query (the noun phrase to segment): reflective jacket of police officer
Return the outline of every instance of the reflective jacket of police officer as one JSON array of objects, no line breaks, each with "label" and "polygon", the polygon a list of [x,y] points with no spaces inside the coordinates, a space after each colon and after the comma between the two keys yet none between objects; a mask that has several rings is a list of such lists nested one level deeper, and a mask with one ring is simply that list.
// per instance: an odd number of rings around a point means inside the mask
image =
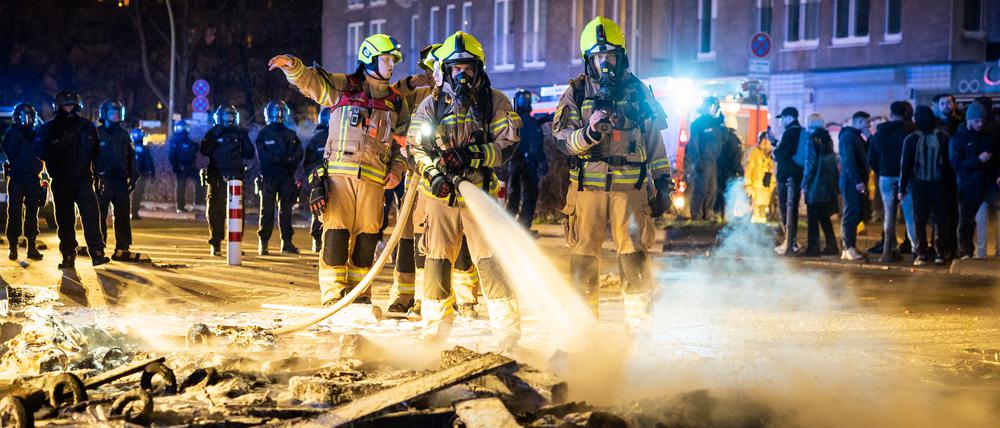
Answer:
[{"label": "reflective jacket of police officer", "polygon": [[38,180],[43,166],[42,161],[38,158],[39,152],[35,142],[37,133],[35,129],[35,111],[29,104],[19,104],[15,109],[13,117],[14,124],[5,132],[2,142],[3,152],[11,164],[9,178],[13,180]]},{"label": "reflective jacket of police officer", "polygon": [[206,134],[201,144],[200,152],[209,158],[208,173],[226,178],[237,178],[241,179],[245,176],[244,161],[252,159],[254,155],[254,148],[247,131],[238,126],[238,111],[233,106],[229,106],[216,112],[216,124]]},{"label": "reflective jacket of police officer", "polygon": [[265,116],[267,124],[257,135],[256,143],[262,178],[268,182],[276,182],[292,180],[295,173],[303,158],[303,150],[301,142],[294,131],[284,125],[284,121],[287,117],[288,109],[284,102],[270,102],[265,109]]},{"label": "reflective jacket of police officer", "polygon": [[93,180],[94,174],[93,165],[99,154],[100,144],[96,128],[92,122],[79,116],[78,112],[82,107],[82,101],[73,111],[66,111],[60,105],[55,117],[41,126],[37,137],[41,152],[41,159],[46,162],[48,172],[54,181]]}]

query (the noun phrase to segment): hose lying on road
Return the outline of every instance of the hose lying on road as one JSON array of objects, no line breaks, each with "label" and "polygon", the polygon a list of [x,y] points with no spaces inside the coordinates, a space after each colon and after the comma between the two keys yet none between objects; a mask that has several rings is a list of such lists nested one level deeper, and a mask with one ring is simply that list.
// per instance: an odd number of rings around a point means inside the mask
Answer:
[{"label": "hose lying on road", "polygon": [[405,222],[409,221],[421,178],[411,172],[406,176],[407,186],[404,199],[395,225],[386,246],[365,276],[352,290],[325,311],[299,323],[273,329],[272,334],[279,335],[293,333],[305,329],[322,321],[335,314],[345,307],[351,304],[354,300],[368,289],[391,255],[400,239]]}]

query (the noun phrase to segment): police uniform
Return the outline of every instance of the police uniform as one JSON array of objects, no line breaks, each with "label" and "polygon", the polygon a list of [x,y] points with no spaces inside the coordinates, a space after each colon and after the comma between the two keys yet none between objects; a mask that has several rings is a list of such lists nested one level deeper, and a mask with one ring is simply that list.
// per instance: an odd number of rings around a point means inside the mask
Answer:
[{"label": "police uniform", "polygon": [[131,216],[135,219],[140,219],[139,212],[144,195],[146,187],[149,181],[155,179],[155,165],[150,148],[146,145],[141,133],[140,136],[133,140],[135,157],[135,163],[138,174],[134,190],[131,196]]},{"label": "police uniform", "polygon": [[227,219],[227,210],[228,198],[227,181],[231,179],[244,180],[245,176],[244,162],[254,158],[254,149],[246,130],[240,128],[235,124],[228,126],[217,124],[206,133],[200,148],[201,153],[209,159],[209,164],[207,170],[207,184],[208,184],[206,213],[210,228],[210,235],[209,242],[215,255],[222,254],[218,251],[225,236],[225,226]]},{"label": "police uniform", "polygon": [[295,178],[295,173],[303,159],[302,145],[296,134],[282,123],[276,122],[265,126],[257,135],[256,144],[261,173],[261,182],[259,188],[260,198],[260,217],[258,235],[262,249],[266,249],[274,227],[275,202],[278,201],[278,217],[283,251],[293,249],[292,238],[294,231],[292,225],[292,209],[297,196]]},{"label": "police uniform", "polygon": [[[6,236],[10,246],[11,258],[16,260],[18,240],[23,231],[27,241],[28,258],[37,260],[42,258],[35,245],[38,229],[38,212],[41,201],[41,189],[39,178],[43,165],[39,157],[39,147],[35,145],[36,132],[34,128],[34,110],[29,104],[19,104],[14,111],[14,125],[8,129],[4,135],[2,145],[3,152],[9,161],[7,176],[7,192],[8,196],[7,211]],[[23,120],[30,115],[31,120]]]},{"label": "police uniform", "polygon": [[187,130],[172,134],[169,144],[168,158],[176,179],[175,195],[176,209],[180,211],[185,210],[187,180],[193,181],[195,192],[193,205],[204,203],[205,191],[200,179],[196,162],[200,146],[198,142],[192,140]]},{"label": "police uniform", "polygon": [[138,173],[135,167],[135,157],[134,148],[129,133],[118,123],[112,123],[106,120],[97,130],[100,143],[100,151],[95,166],[98,179],[98,199],[102,234],[106,243],[108,237],[107,226],[107,217],[110,204],[114,209],[115,250],[128,251],[132,241],[130,218],[130,188],[138,177]]}]

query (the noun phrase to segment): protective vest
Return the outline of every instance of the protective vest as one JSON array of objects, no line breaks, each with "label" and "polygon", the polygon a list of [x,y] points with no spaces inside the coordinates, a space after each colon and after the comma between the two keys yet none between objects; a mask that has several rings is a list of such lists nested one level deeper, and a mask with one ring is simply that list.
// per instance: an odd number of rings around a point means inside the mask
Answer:
[{"label": "protective vest", "polygon": [[384,98],[374,98],[365,89],[363,84],[364,78],[349,76],[348,85],[341,93],[335,104],[331,108],[329,131],[325,153],[328,173],[332,175],[347,175],[381,184],[385,184],[393,154],[393,141],[404,146],[405,140],[393,132],[396,128],[396,122],[401,119],[405,101],[395,89],[390,87],[390,94]]}]

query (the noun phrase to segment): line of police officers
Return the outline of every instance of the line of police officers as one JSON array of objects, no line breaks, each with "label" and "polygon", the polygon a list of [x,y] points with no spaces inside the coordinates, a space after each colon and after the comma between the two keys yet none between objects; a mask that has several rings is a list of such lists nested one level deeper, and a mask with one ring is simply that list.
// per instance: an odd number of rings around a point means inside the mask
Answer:
[{"label": "line of police officers", "polygon": [[[389,84],[393,69],[403,59],[398,41],[382,33],[368,37],[358,49],[358,68],[349,74],[330,73],[318,67],[308,67],[292,55],[278,55],[270,60],[270,70],[281,69],[289,82],[324,108],[330,119],[311,141],[306,156],[310,174],[310,205],[322,227],[313,226],[314,245],[320,249],[319,279],[323,304],[333,303],[355,287],[372,264],[386,189],[398,186],[407,170],[411,179],[420,180],[420,192],[411,222],[405,226],[397,252],[395,278],[391,294],[393,312],[418,307],[423,323],[422,338],[444,341],[453,323],[455,302],[463,294],[453,285],[464,248],[483,290],[494,335],[502,347],[514,346],[520,336],[520,317],[515,296],[491,249],[456,188],[466,180],[496,197],[500,187],[494,169],[504,165],[517,150],[524,116],[531,112],[521,101],[516,112],[507,96],[491,87],[482,47],[473,36],[460,31],[422,51],[421,66],[427,72]],[[567,240],[572,248],[571,277],[597,311],[598,255],[609,225],[625,281],[626,318],[630,333],[639,334],[649,329],[653,284],[647,254],[654,237],[653,219],[667,210],[672,181],[660,133],[667,120],[648,87],[630,73],[624,34],[614,22],[598,16],[586,26],[579,42],[586,72],[573,80],[557,106],[552,128],[560,150],[571,158],[571,182],[564,211],[568,217]]]}]

